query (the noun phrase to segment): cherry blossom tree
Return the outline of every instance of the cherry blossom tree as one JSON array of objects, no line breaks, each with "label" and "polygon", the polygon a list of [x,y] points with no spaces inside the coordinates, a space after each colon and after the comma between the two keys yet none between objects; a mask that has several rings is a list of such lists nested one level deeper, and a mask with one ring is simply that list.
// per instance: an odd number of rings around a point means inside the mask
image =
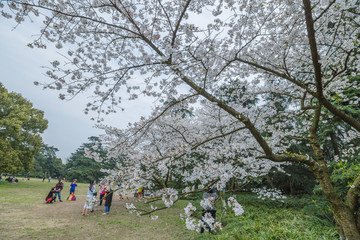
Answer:
[{"label": "cherry blossom tree", "polygon": [[[119,167],[121,171],[110,171],[113,181],[122,182],[122,191],[131,193],[140,186],[144,186],[149,189],[156,190],[155,197],[149,202],[163,201],[165,207],[154,209],[138,209],[134,206],[129,206],[132,212],[142,215],[150,214],[153,218],[155,212],[170,207],[181,199],[185,199],[190,195],[208,190],[210,188],[217,188],[223,211],[227,206],[223,191],[229,181],[233,178],[245,185],[253,179],[264,176],[275,169],[282,171],[280,163],[255,158],[263,153],[254,148],[254,140],[248,132],[238,134],[245,129],[240,122],[230,116],[226,112],[214,105],[204,101],[201,107],[196,110],[190,108],[191,116],[184,116],[177,106],[165,112],[161,109],[162,113],[154,111],[153,116],[157,119],[144,119],[124,131],[105,126],[106,134],[104,140],[111,151],[109,156],[127,155],[127,162],[123,162]],[[199,222],[193,216],[194,210],[192,204],[188,205],[192,210],[190,215],[186,207],[184,216],[187,228],[193,230],[199,230],[205,221],[214,230],[220,228],[220,222],[210,222],[208,217]],[[280,197],[278,192],[273,191],[264,195],[265,189],[257,189],[259,194],[274,200]],[[233,203],[230,207],[234,207],[235,214],[241,214],[241,205]],[[182,192],[175,191],[184,185]],[[186,105],[183,100],[182,111]]]},{"label": "cherry blossom tree", "polygon": [[[280,0],[174,0],[129,0],[125,1],[113,0],[70,1],[62,0],[10,0],[0,2],[3,17],[12,18],[18,23],[38,16],[43,22],[39,37],[28,46],[45,48],[47,44],[53,44],[63,52],[62,57],[53,61],[47,73],[52,81],[41,84],[46,88],[60,90],[60,98],[70,98],[84,91],[93,91],[95,99],[86,106],[85,112],[95,111],[99,114],[107,114],[121,109],[124,98],[134,100],[142,95],[154,97],[157,101],[153,115],[133,125],[128,130],[116,131],[109,137],[115,154],[124,136],[128,136],[135,147],[132,168],[139,162],[151,168],[161,156],[178,156],[186,162],[190,152],[197,151],[206,157],[201,160],[208,169],[220,156],[225,162],[216,162],[218,185],[226,181],[226,171],[242,171],[236,165],[249,165],[250,173],[260,166],[266,168],[284,163],[301,163],[307,165],[317,178],[330,204],[341,236],[348,239],[360,239],[360,217],[358,205],[360,185],[360,175],[355,177],[344,200],[334,190],[319,134],[319,126],[336,117],[350,128],[345,137],[349,145],[344,151],[350,156],[359,153],[359,148],[350,144],[359,138],[360,120],[342,109],[341,101],[350,101],[354,106],[359,104],[358,96],[347,96],[343,91],[351,87],[358,89],[359,85],[349,80],[358,76],[359,68],[357,52],[359,48],[359,4],[357,0],[304,0],[300,1]],[[220,112],[221,121],[215,122],[201,119],[201,113],[197,114],[196,121],[188,125],[184,119],[170,119],[167,112],[183,102],[203,102],[208,106],[199,111]],[[310,143],[313,153],[288,152],[288,145],[301,141]],[[271,102],[260,103],[269,94],[289,97],[291,101],[286,109],[279,111],[277,104],[280,98],[273,97]],[[168,171],[167,166],[159,165],[148,173],[163,176]],[[163,193],[168,202],[177,201],[173,189]],[[183,177],[189,180],[201,177],[189,171]],[[229,83],[232,83],[231,100],[222,98],[229,93]],[[258,99],[258,104],[240,104]],[[151,154],[148,150],[157,146],[162,146]],[[174,100],[171,108],[162,103]],[[166,125],[167,131],[154,131]],[[344,161],[342,155],[333,161]],[[134,174],[139,171],[140,166],[133,169]],[[226,148],[237,150],[225,152]],[[285,122],[284,119],[299,120]],[[186,222],[194,222],[190,217]],[[190,205],[187,212],[192,211]]]}]

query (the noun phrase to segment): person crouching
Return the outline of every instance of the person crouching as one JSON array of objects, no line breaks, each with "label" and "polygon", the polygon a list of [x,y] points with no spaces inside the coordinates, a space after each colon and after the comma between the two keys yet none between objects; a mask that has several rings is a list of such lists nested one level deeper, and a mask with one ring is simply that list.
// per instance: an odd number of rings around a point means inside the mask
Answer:
[{"label": "person crouching", "polygon": [[57,191],[56,192],[55,187],[52,187],[50,191],[45,199],[46,203],[51,203],[55,200],[56,196],[54,195]]}]

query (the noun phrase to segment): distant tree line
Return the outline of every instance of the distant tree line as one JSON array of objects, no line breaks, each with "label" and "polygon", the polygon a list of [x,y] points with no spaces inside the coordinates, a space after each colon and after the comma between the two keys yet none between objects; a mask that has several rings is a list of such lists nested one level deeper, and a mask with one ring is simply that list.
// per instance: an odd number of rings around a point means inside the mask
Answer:
[{"label": "distant tree line", "polygon": [[[45,176],[47,179],[50,175],[53,178],[65,178],[70,180],[75,179],[81,182],[86,182],[92,179],[98,180],[108,175],[100,169],[116,169],[115,159],[106,159],[106,151],[101,144],[98,137],[91,136],[93,137],[89,137],[89,142],[83,144],[67,159],[65,164],[56,156],[57,148],[44,144],[42,147],[40,152],[34,157],[33,168],[30,172],[23,172],[20,174],[36,177],[41,177]],[[86,148],[98,153],[103,160],[99,163],[92,158],[85,157],[85,150]]]}]

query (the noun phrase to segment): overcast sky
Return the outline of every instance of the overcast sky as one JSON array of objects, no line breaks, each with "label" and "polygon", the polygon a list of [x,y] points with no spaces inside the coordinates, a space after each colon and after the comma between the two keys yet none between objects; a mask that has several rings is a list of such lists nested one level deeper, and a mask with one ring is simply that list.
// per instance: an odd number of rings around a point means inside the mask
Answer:
[{"label": "overcast sky", "polygon": [[[88,96],[82,95],[70,101],[63,101],[58,98],[59,92],[52,90],[42,90],[42,87],[33,85],[34,81],[44,82],[49,79],[44,75],[45,70],[40,66],[48,66],[50,61],[56,59],[57,55],[55,48],[49,48],[45,50],[33,49],[26,46],[30,42],[34,34],[38,34],[39,30],[34,24],[27,24],[21,25],[13,31],[14,21],[5,20],[2,16],[0,19],[0,82],[11,92],[19,93],[33,104],[35,108],[44,111],[46,119],[49,121],[48,128],[42,136],[45,143],[59,149],[57,156],[62,158],[63,162],[83,143],[87,142],[89,136],[96,136],[104,132],[94,127],[95,122],[90,120],[90,116],[83,113],[85,106],[88,101]],[[147,115],[150,111],[151,102],[140,99],[125,106],[126,110],[115,115],[105,118],[105,124],[122,128],[127,126],[128,122],[133,122],[139,119],[140,115]]]}]

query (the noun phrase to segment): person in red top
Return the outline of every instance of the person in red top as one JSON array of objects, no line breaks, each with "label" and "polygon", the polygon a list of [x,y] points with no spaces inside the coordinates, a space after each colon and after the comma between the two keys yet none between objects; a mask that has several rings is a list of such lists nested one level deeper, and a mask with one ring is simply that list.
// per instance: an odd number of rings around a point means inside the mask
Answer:
[{"label": "person in red top", "polygon": [[[55,194],[55,199],[56,197],[57,195],[59,199],[59,202],[62,202],[61,197],[61,192],[63,188],[63,184],[62,180],[63,182],[62,178],[56,185],[55,188],[57,192]],[[54,201],[55,202],[57,200],[54,200]]]},{"label": "person in red top", "polygon": [[103,205],[102,204],[102,202],[106,192],[106,188],[105,184],[101,184],[103,185],[100,185],[100,201],[99,206]]}]

